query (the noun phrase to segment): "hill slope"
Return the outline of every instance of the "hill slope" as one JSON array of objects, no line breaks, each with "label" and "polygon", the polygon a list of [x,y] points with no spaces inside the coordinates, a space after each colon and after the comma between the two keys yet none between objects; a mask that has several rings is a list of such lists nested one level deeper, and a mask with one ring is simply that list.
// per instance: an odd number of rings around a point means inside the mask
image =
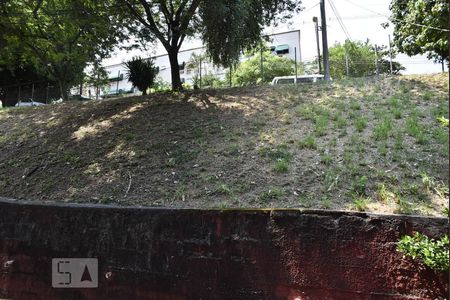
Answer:
[{"label": "hill slope", "polygon": [[175,207],[304,207],[334,209],[354,209],[384,212],[417,213],[434,215],[441,214],[448,195],[448,128],[441,128],[435,117],[448,115],[448,74],[417,77],[405,77],[371,80],[336,81],[331,84],[267,87],[238,88],[183,95],[162,94],[85,103],[66,103],[34,108],[6,109],[0,111],[0,196],[51,201],[106,203]]}]

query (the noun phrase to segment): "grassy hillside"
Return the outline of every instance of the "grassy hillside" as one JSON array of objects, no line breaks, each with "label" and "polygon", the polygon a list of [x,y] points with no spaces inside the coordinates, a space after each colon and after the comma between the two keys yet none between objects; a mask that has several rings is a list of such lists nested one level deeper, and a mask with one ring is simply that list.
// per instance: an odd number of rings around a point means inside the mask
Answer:
[{"label": "grassy hillside", "polygon": [[448,128],[442,128],[436,118],[448,114],[448,74],[427,76],[369,80],[336,81],[330,84],[266,87],[237,88],[183,95],[162,94],[131,98],[84,103],[66,103],[34,108],[6,109],[0,111],[0,196],[50,201],[104,203],[153,206],[211,208],[252,207],[292,207],[359,210],[440,215],[447,202],[449,169],[448,156]]}]

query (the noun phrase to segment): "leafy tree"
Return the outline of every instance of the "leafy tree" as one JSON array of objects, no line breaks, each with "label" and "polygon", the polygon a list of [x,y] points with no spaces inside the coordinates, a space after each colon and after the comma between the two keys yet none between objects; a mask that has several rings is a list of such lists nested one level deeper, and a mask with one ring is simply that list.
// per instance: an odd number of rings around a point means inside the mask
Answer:
[{"label": "leafy tree", "polygon": [[[239,64],[232,75],[232,79],[233,85],[244,85],[257,84],[261,82],[270,82],[275,76],[285,76],[294,74],[294,60],[284,57],[280,57],[264,50],[263,55],[263,74],[264,78],[262,78],[261,69],[261,54],[256,52],[247,60]],[[299,74],[303,73],[302,70],[298,70]]]},{"label": "leafy tree", "polygon": [[408,55],[425,54],[439,62],[448,61],[449,57],[448,44],[449,5],[448,0],[392,0],[390,7],[392,13],[390,20],[394,25],[394,42],[399,51]]},{"label": "leafy tree", "polygon": [[201,37],[207,48],[209,54],[215,64],[228,65],[238,60],[241,50],[251,48],[258,45],[263,27],[268,24],[291,17],[293,12],[300,10],[300,0],[168,0],[150,1],[142,0],[117,0],[128,8],[128,12],[132,20],[130,28],[144,41],[152,41],[156,39],[160,41],[168,53],[171,68],[172,86],[173,91],[182,89],[179,69],[178,56],[179,49],[186,38],[196,35]]},{"label": "leafy tree", "polygon": [[132,60],[126,62],[125,65],[128,71],[127,77],[130,82],[132,82],[133,86],[138,88],[139,90],[143,92],[143,96],[147,94],[147,89],[151,87],[154,84],[156,76],[159,72],[159,68],[155,67],[152,59],[143,59],[139,57],[133,57]]},{"label": "leafy tree", "polygon": [[96,61],[95,63],[94,61],[92,68],[87,75],[85,79],[85,80],[87,84],[93,86],[96,90],[96,98],[98,99],[100,93],[100,89],[109,83],[108,74],[106,70],[103,66],[101,66],[100,62]]},{"label": "leafy tree", "polygon": [[18,0],[17,1],[0,1],[0,31],[2,32],[0,40],[4,40],[0,55],[2,60],[7,64],[15,64],[15,53],[20,53],[20,58],[31,63],[43,74],[58,82],[62,98],[67,101],[69,88],[83,80],[83,71],[87,64],[105,57],[123,36],[117,13],[113,13],[112,0],[101,1],[89,0],[40,0],[36,1]]},{"label": "leafy tree", "polygon": [[[379,74],[390,74],[390,67],[389,62],[385,57],[388,53],[385,46],[378,48],[378,55],[374,48],[369,42],[355,41],[355,42],[347,40],[344,44],[338,43],[329,48],[330,73],[332,78],[342,78],[347,75],[346,64],[346,53],[347,51],[349,76],[356,77],[368,76],[376,73],[376,60],[378,60]],[[398,74],[400,71],[405,69],[397,62],[393,62],[393,74]]]}]

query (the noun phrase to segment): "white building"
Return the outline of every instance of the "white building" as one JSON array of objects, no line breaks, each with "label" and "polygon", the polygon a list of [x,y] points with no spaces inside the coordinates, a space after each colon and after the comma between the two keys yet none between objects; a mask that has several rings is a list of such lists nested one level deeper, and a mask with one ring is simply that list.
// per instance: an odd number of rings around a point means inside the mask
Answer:
[{"label": "white building", "polygon": [[[297,58],[297,62],[301,62],[300,43],[300,30],[284,32],[268,35],[268,43],[271,48],[273,54],[289,57],[294,60]],[[140,92],[136,89],[133,89],[132,84],[126,78],[127,71],[123,63],[119,64],[104,66],[109,75],[110,83],[102,90],[101,95],[108,94],[113,95],[119,93],[129,93]],[[182,83],[187,83],[192,84],[192,79],[198,71],[187,67],[186,65],[190,60],[193,54],[199,55],[205,53],[205,47],[199,47],[180,51],[177,58],[180,65],[180,75]],[[160,69],[156,80],[162,81],[170,85],[171,79],[170,62],[167,54],[153,56],[154,64]],[[206,61],[202,63],[201,74],[212,74],[224,78],[228,70],[221,67],[214,66],[211,62]],[[83,90],[83,96],[88,96],[89,87]],[[94,97],[92,90],[90,95]],[[240,60],[244,60],[243,56]]]}]

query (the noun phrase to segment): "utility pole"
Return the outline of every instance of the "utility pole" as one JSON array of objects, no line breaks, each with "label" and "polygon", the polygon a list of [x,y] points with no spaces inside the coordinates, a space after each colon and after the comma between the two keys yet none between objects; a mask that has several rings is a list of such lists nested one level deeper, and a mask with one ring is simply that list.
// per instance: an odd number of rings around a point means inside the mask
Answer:
[{"label": "utility pole", "polygon": [[390,65],[390,75],[393,75],[393,71],[392,56],[391,43],[391,39],[390,34],[388,35],[389,41],[389,49]]},{"label": "utility pole", "polygon": [[323,50],[324,68],[324,76],[326,81],[330,81],[330,74],[329,61],[328,52],[327,31],[326,19],[325,6],[325,0],[320,0],[321,19],[322,39]]},{"label": "utility pole", "polygon": [[315,24],[316,42],[317,46],[318,58],[318,62],[319,74],[323,73],[322,72],[321,61],[320,47],[319,36],[318,30],[319,32],[318,19],[317,17],[313,17],[313,21]]}]

